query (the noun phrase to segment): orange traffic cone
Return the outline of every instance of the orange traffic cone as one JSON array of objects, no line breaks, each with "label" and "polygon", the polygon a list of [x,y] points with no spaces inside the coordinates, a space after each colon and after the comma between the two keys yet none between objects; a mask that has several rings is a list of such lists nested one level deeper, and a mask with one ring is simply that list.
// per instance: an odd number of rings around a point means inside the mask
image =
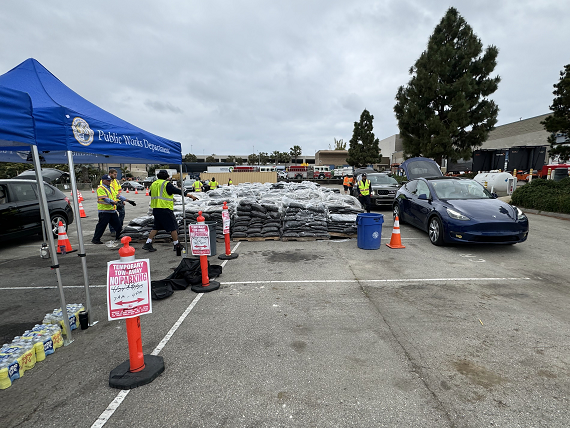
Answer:
[{"label": "orange traffic cone", "polygon": [[79,202],[79,208],[80,218],[86,218],[87,216],[85,212],[84,208],[81,202]]},{"label": "orange traffic cone", "polygon": [[401,240],[399,223],[399,219],[397,215],[395,218],[394,225],[393,234],[392,232],[391,240],[389,244],[386,244],[387,246],[394,249],[404,248],[406,247],[402,245]]},{"label": "orange traffic cone", "polygon": [[129,189],[127,187],[126,192],[127,193],[129,193]]},{"label": "orange traffic cone", "polygon": [[138,194],[138,189],[135,189],[135,194]]},{"label": "orange traffic cone", "polygon": [[92,187],[92,191],[91,189],[92,193],[95,193],[95,191]]},{"label": "orange traffic cone", "polygon": [[78,191],[78,201],[81,203],[84,199],[81,193],[81,192]]},{"label": "orange traffic cone", "polygon": [[69,253],[74,251],[72,248],[65,229],[61,220],[58,225],[58,237],[57,254],[64,254]]},{"label": "orange traffic cone", "polygon": [[147,186],[146,191],[146,195],[144,196],[149,196],[149,189]]}]

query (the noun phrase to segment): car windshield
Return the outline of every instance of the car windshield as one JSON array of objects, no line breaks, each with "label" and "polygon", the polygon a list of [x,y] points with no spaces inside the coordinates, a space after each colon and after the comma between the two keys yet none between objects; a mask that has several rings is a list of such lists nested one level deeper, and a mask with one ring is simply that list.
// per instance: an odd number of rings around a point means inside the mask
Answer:
[{"label": "car windshield", "polygon": [[369,179],[371,184],[374,185],[398,185],[397,181],[393,178],[387,175],[369,175],[367,178]]},{"label": "car windshield", "polygon": [[448,179],[444,180],[430,180],[430,183],[439,199],[492,199],[492,194],[480,184],[473,180],[461,180],[457,179],[453,180]]}]

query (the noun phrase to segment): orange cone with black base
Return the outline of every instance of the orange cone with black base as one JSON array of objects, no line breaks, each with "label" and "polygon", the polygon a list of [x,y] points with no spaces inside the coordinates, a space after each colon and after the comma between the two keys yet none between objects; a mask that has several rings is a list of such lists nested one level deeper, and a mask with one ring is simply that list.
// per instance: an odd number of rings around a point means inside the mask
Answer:
[{"label": "orange cone with black base", "polygon": [[396,215],[394,222],[394,227],[390,243],[386,245],[390,248],[397,249],[401,248],[405,248],[406,247],[402,245],[401,240],[399,223],[399,219]]},{"label": "orange cone with black base", "polygon": [[81,201],[80,203],[79,201],[79,208],[80,218],[86,218],[87,216],[85,212],[84,208]]},{"label": "orange cone with black base", "polygon": [[62,222],[60,221],[58,225],[58,235],[57,254],[63,254],[70,253],[76,250],[73,250]]}]

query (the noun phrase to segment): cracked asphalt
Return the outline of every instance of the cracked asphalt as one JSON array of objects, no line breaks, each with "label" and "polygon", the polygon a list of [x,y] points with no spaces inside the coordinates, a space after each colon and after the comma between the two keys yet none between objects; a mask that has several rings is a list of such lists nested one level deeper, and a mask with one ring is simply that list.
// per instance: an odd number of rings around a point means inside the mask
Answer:
[{"label": "cracked asphalt", "polygon": [[[153,304],[153,313],[141,317],[143,351],[149,355],[191,304],[195,304],[160,353],[165,362],[165,372],[150,384],[131,390],[105,420],[104,427],[467,427],[500,426],[567,427],[570,419],[569,392],[570,305],[566,240],[570,233],[570,221],[528,213],[531,228],[528,242],[511,246],[466,246],[434,247],[425,233],[401,224],[401,237],[406,249],[392,250],[387,247],[393,228],[390,211],[376,211],[385,215],[380,250],[358,250],[356,239],[301,242],[232,242],[239,257],[224,264],[220,289],[200,297],[188,289]],[[106,321],[105,278],[107,261],[118,259],[117,249],[89,244],[96,220],[95,197],[86,192],[84,206],[89,217],[83,220],[93,317],[100,322],[86,330],[74,330],[73,343],[59,349],[0,393],[0,427],[93,426],[121,391],[108,387],[109,372],[129,358],[124,321]],[[60,304],[55,275],[39,256],[40,239],[33,237],[0,245],[0,336],[2,343],[34,325]],[[67,303],[86,301],[81,264],[76,252],[59,258]],[[137,258],[150,258],[152,279],[165,278],[179,262],[169,244],[156,244],[157,253],[146,253],[135,243]],[[131,194],[138,207],[127,206],[127,220],[146,212],[146,196]],[[74,224],[68,234],[74,249],[78,243]],[[215,256],[209,262],[222,264]],[[218,243],[218,255],[224,246]]]}]

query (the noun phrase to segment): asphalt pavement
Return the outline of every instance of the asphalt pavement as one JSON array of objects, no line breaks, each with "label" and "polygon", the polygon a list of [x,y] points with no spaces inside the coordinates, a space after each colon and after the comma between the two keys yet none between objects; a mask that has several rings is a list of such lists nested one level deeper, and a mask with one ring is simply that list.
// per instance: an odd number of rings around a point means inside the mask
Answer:
[{"label": "asphalt pavement", "polygon": [[[425,233],[404,224],[400,229],[405,250],[386,248],[394,228],[390,210],[375,211],[384,215],[380,250],[360,250],[355,239],[300,242],[295,241],[231,242],[239,258],[222,263],[215,255],[209,263],[223,265],[220,290],[200,295],[188,289],[153,304],[153,313],[141,317],[143,351],[163,356],[166,369],[153,383],[125,392],[108,387],[109,372],[129,358],[124,321],[106,321],[106,263],[118,259],[117,249],[90,243],[96,222],[95,194],[85,192],[83,205],[89,217],[83,220],[93,319],[99,322],[86,330],[74,330],[73,343],[56,351],[0,393],[0,427],[87,426],[126,427],[214,427],[433,427],[530,426],[567,427],[570,419],[569,345],[570,327],[566,236],[570,236],[570,221],[529,213],[531,229],[528,242],[510,246],[433,246]],[[34,237],[0,245],[0,337],[3,343],[32,326],[59,305],[57,282],[49,261],[39,258],[41,239]],[[67,303],[86,302],[80,259],[74,253],[59,258]],[[166,278],[179,263],[170,243],[156,244],[156,253],[144,252],[136,243],[136,257],[150,259],[152,280]],[[126,206],[126,222],[148,211],[148,197],[130,192],[138,207]],[[68,233],[73,248],[78,248],[74,223]],[[218,255],[224,251],[222,242],[217,244]]]}]

